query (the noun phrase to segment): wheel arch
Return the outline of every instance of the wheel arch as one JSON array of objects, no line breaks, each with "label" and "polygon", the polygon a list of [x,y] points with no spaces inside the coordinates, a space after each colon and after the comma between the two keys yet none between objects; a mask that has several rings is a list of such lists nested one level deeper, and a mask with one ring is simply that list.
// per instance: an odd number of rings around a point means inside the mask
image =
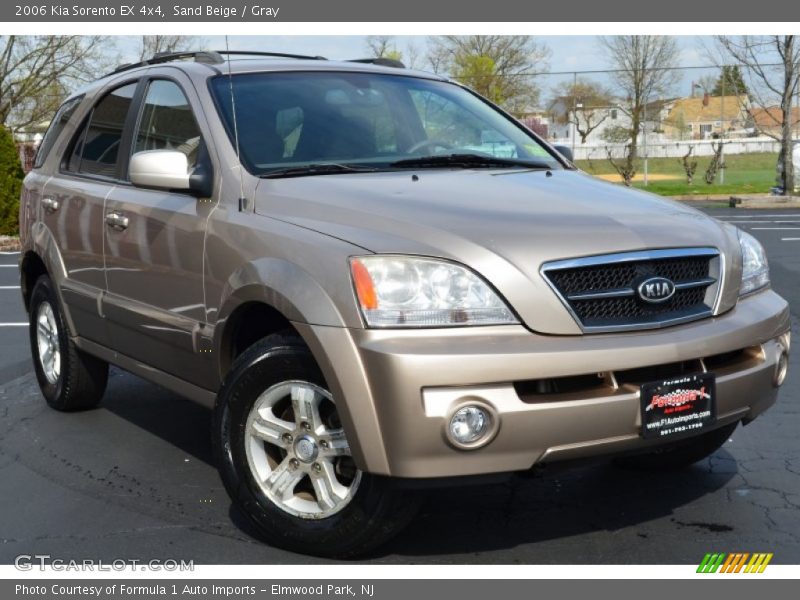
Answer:
[{"label": "wheel arch", "polygon": [[300,267],[283,259],[264,258],[246,264],[231,275],[225,284],[214,328],[213,348],[218,359],[220,380],[224,379],[234,359],[250,345],[270,334],[289,329],[302,336],[293,323],[316,324],[344,327],[345,321],[329,294],[309,273]]}]

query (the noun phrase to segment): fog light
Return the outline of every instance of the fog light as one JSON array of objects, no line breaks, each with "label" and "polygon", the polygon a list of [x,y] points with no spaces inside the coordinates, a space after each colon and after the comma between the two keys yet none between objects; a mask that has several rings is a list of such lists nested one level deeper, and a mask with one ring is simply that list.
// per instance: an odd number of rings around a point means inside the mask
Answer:
[{"label": "fog light", "polygon": [[782,385],[785,381],[788,371],[788,356],[785,351],[780,353],[776,368],[774,382],[775,386],[778,387]]},{"label": "fog light", "polygon": [[485,408],[474,405],[469,405],[458,409],[451,418],[448,428],[449,438],[457,445],[463,447],[474,447],[480,445],[487,440],[488,436],[492,431],[492,417]]},{"label": "fog light", "polygon": [[783,348],[788,355],[791,351],[791,333],[789,330],[778,338],[778,342]]}]

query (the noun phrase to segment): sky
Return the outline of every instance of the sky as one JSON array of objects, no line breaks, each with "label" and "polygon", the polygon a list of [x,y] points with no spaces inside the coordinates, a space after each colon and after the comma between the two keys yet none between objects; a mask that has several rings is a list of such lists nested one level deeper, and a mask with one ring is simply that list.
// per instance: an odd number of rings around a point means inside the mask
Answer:
[{"label": "sky", "polygon": [[[298,35],[276,36],[249,36],[235,35],[228,38],[230,50],[259,50],[324,56],[333,59],[362,58],[368,56],[366,41],[366,36],[352,35],[308,36]],[[537,40],[546,44],[551,50],[548,70],[553,73],[567,71],[594,71],[609,68],[608,63],[599,45],[597,36],[537,36]],[[710,62],[704,47],[710,45],[710,38],[698,36],[676,36],[681,54],[679,62],[682,66],[701,66]],[[693,80],[709,74],[715,74],[717,69],[703,70],[687,70],[682,72],[674,90],[674,96],[686,96],[690,94]],[[128,62],[138,59],[139,37],[121,37],[118,45],[121,55],[121,62]],[[405,54],[409,45],[415,46],[423,56],[428,37],[424,36],[394,36],[395,47]],[[226,41],[223,36],[208,36],[201,38],[203,48],[224,49]],[[543,79],[546,97],[548,88],[572,76],[550,75]],[[608,75],[596,74],[588,77],[608,82]]]}]

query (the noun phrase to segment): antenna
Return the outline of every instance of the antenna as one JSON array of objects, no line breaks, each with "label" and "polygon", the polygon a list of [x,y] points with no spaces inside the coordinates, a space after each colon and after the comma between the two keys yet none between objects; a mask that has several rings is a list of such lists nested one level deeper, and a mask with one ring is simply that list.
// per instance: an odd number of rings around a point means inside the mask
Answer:
[{"label": "antenna", "polygon": [[235,99],[232,76],[230,54],[228,40],[228,36],[225,34],[226,56],[228,71],[229,88],[230,94],[235,146],[237,161],[237,166],[239,174],[240,192],[238,203],[238,207],[240,212],[246,208],[247,202],[244,193],[244,188],[242,168],[240,153],[240,147],[237,118]]}]

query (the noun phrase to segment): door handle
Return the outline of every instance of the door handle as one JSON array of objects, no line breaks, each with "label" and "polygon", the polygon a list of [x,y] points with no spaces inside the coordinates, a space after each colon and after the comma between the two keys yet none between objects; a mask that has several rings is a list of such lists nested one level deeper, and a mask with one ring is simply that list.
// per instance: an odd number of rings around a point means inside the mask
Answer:
[{"label": "door handle", "polygon": [[106,215],[105,219],[107,224],[111,227],[116,230],[121,231],[125,230],[129,225],[129,219],[125,216],[117,212],[111,212]]},{"label": "door handle", "polygon": [[45,210],[49,212],[54,212],[58,210],[59,206],[59,202],[51,197],[45,197],[41,199],[41,203]]}]

